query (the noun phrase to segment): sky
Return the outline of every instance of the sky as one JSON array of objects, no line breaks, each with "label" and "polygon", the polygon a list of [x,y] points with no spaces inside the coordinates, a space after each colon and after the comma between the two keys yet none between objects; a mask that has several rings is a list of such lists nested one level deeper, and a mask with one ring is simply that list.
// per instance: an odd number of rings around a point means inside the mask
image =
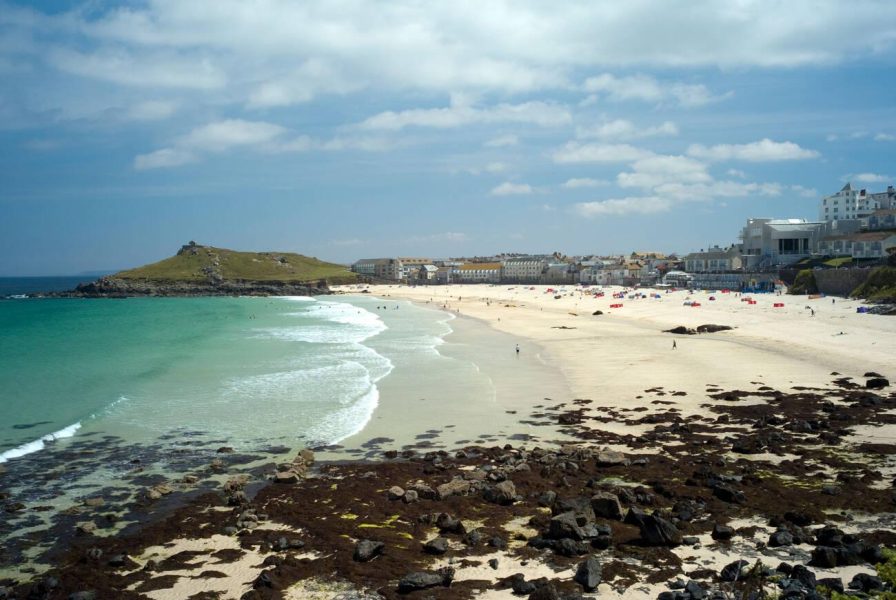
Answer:
[{"label": "sky", "polygon": [[820,196],[836,192],[848,181],[872,191],[883,191],[896,175],[896,1],[686,0],[569,1],[267,0],[30,1],[0,0],[0,276],[47,275],[121,269],[166,258],[188,241],[234,249],[293,251],[337,262],[383,256],[474,256],[505,252],[603,254],[639,251],[686,252],[733,243],[749,217],[817,219]]}]

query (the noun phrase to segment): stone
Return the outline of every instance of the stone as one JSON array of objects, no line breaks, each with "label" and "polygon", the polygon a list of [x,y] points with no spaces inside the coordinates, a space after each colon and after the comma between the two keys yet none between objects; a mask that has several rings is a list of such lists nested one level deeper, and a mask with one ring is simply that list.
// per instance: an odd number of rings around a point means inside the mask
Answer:
[{"label": "stone", "polygon": [[831,577],[829,578],[823,578],[817,580],[817,584],[826,588],[829,590],[842,594],[844,593],[844,586],[841,578],[837,577]]},{"label": "stone", "polygon": [[816,575],[804,565],[795,565],[790,575],[791,578],[798,581],[806,587],[807,589],[814,590],[817,584]]},{"label": "stone", "polygon": [[410,504],[418,501],[419,497],[418,492],[414,490],[406,490],[402,498],[403,502],[406,504]]},{"label": "stone", "polygon": [[744,560],[737,560],[725,566],[720,572],[719,576],[722,581],[731,582],[739,580],[741,577],[743,569],[750,564]]},{"label": "stone", "polygon": [[420,499],[432,500],[436,498],[436,491],[428,485],[422,482],[418,482],[409,486],[408,491],[415,491]]},{"label": "stone", "polygon": [[518,573],[512,576],[510,581],[511,583],[511,588],[514,594],[521,595],[530,594],[535,591],[536,585],[532,582],[528,582],[523,574]]},{"label": "stone", "polygon": [[880,577],[875,576],[865,573],[857,573],[850,582],[848,587],[851,589],[859,590],[865,593],[884,589],[884,583]]},{"label": "stone", "polygon": [[514,483],[510,480],[506,480],[486,489],[483,495],[486,501],[501,505],[508,505],[513,504],[516,500],[516,491]]},{"label": "stone", "polygon": [[497,558],[493,558],[488,561],[488,565],[494,570],[497,570],[499,563],[498,559]]},{"label": "stone", "polygon": [[711,534],[712,539],[719,541],[725,541],[730,540],[734,536],[735,532],[733,528],[729,526],[725,525],[715,524],[713,530]]},{"label": "stone", "polygon": [[788,530],[780,529],[770,535],[768,545],[771,547],[780,547],[793,545],[794,539],[793,535]]},{"label": "stone", "polygon": [[542,493],[538,496],[537,502],[539,506],[551,508],[557,500],[557,494],[553,490],[549,490]]},{"label": "stone", "polygon": [[583,555],[588,552],[588,546],[582,542],[567,538],[551,541],[548,543],[558,555],[569,557],[573,557]]},{"label": "stone", "polygon": [[102,507],[105,503],[103,498],[99,497],[92,497],[84,500],[84,505],[90,507],[95,508]]},{"label": "stone", "polygon": [[75,527],[77,535],[91,535],[97,528],[96,523],[92,521],[78,522]]},{"label": "stone", "polygon": [[670,522],[656,515],[646,515],[640,525],[641,538],[647,545],[658,546],[676,546],[682,544],[682,537],[680,531]]},{"label": "stone", "polygon": [[383,552],[385,545],[383,542],[366,539],[358,542],[354,550],[353,559],[358,562],[367,562],[378,556]]},{"label": "stone", "polygon": [[456,479],[438,486],[436,489],[436,494],[438,499],[443,500],[452,496],[463,496],[468,494],[472,486],[471,482],[461,479]]},{"label": "stone", "polygon": [[705,590],[696,582],[690,579],[684,587],[685,592],[690,595],[691,600],[703,600],[707,594]]},{"label": "stone", "polygon": [[574,579],[575,582],[580,584],[586,592],[591,592],[601,583],[602,568],[600,563],[594,556],[590,556],[587,560],[578,565]]},{"label": "stone", "polygon": [[591,499],[591,505],[596,517],[600,517],[608,519],[619,520],[623,520],[623,511],[617,495],[609,492],[598,491]]},{"label": "stone", "polygon": [[640,526],[643,522],[647,515],[644,511],[637,507],[630,507],[624,519],[624,523],[634,525]]},{"label": "stone", "polygon": [[437,586],[449,586],[453,579],[454,569],[450,568],[446,568],[435,572],[431,571],[413,572],[406,575],[399,581],[398,588],[399,593],[407,593]]},{"label": "stone", "polygon": [[287,470],[285,471],[279,471],[274,475],[273,480],[275,483],[282,484],[294,484],[298,482],[300,478],[299,474],[293,470]]},{"label": "stone", "polygon": [[865,386],[868,389],[881,389],[885,387],[889,386],[889,382],[886,378],[880,377],[872,377],[867,380]]},{"label": "stone", "polygon": [[528,600],[563,600],[559,593],[553,585],[553,584],[548,583],[539,587],[528,596]]},{"label": "stone", "polygon": [[405,490],[399,486],[396,485],[389,488],[388,492],[387,492],[389,500],[395,501],[401,499],[405,494]]},{"label": "stone", "polygon": [[464,534],[466,530],[463,524],[460,520],[445,513],[440,513],[436,519],[436,526],[440,531],[442,533]]},{"label": "stone", "polygon": [[424,552],[435,555],[441,555],[446,553],[448,549],[448,540],[443,537],[437,537],[425,543],[423,547]]},{"label": "stone", "polygon": [[574,513],[570,511],[558,515],[552,518],[549,525],[547,536],[552,539],[573,539],[578,541],[586,539],[588,537],[583,528],[579,526]]},{"label": "stone", "polygon": [[627,463],[627,459],[623,453],[617,451],[601,450],[597,452],[595,459],[598,466],[609,466],[622,465]]},{"label": "stone", "polygon": [[462,540],[463,544],[474,547],[479,545],[482,540],[482,534],[479,529],[475,529],[464,536]]}]

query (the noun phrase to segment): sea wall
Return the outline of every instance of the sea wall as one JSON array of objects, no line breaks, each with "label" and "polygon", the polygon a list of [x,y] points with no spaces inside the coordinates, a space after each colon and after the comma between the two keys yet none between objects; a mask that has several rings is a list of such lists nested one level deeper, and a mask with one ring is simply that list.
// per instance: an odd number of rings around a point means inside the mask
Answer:
[{"label": "sea wall", "polygon": [[815,279],[819,292],[828,295],[847,296],[857,287],[867,279],[872,269],[866,268],[852,268],[850,269],[820,269],[814,271]]}]

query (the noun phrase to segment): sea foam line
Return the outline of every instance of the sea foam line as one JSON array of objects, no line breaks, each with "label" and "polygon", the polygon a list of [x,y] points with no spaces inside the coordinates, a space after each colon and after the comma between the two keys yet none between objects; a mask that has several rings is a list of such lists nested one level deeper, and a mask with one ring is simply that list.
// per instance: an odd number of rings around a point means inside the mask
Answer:
[{"label": "sea foam line", "polygon": [[10,459],[18,458],[44,449],[46,443],[65,438],[73,437],[82,424],[78,422],[57,431],[43,436],[37,439],[1,453],[0,454],[0,463],[6,462]]}]

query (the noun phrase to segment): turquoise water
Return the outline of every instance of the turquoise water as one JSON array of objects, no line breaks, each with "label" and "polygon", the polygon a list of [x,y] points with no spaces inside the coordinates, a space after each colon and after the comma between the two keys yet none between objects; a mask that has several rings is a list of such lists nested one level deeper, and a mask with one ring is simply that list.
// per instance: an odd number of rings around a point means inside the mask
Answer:
[{"label": "turquoise water", "polygon": [[[381,317],[360,305],[305,298],[156,298],[119,300],[36,300],[0,301],[0,460],[11,460],[44,447],[49,440],[98,430],[131,441],[151,441],[184,428],[206,432],[238,447],[262,441],[290,445],[332,443],[360,430],[379,401],[375,383],[393,369],[391,361],[363,342],[388,330]],[[422,347],[433,347],[449,329],[423,310],[415,342]]]}]

